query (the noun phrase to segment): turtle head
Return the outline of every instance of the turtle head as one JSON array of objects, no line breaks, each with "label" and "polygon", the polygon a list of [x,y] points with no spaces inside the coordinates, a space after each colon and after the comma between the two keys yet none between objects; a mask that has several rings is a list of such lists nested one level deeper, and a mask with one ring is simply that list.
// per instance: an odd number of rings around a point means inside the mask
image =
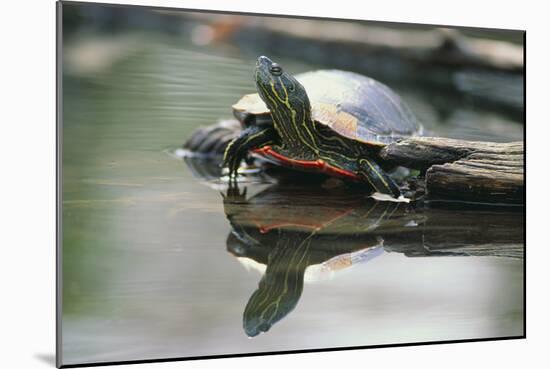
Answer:
[{"label": "turtle head", "polygon": [[272,61],[268,57],[260,56],[257,61],[255,71],[255,80],[257,89],[259,94],[262,99],[270,109],[289,109],[289,107],[294,107],[298,108],[306,105],[310,110],[309,101],[305,88],[290,74],[283,69],[281,65]]},{"label": "turtle head", "polygon": [[[297,127],[305,121],[311,121],[311,105],[305,89],[296,78],[284,70],[282,66],[276,63],[264,56],[260,56],[257,61],[255,71],[255,81],[257,90],[260,96],[271,112],[276,129],[281,133],[281,131],[291,132],[300,129]],[[281,125],[288,129],[280,129]],[[288,128],[296,128],[289,130]]]}]

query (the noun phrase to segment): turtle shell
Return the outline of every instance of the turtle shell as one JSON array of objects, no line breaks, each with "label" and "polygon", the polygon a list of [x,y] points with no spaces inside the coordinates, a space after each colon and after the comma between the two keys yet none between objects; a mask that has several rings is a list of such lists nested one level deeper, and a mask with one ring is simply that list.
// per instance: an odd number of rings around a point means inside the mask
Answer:
[{"label": "turtle shell", "polygon": [[[319,123],[327,126],[337,133],[345,137],[373,145],[380,145],[393,142],[400,138],[422,134],[422,128],[411,111],[398,95],[385,85],[371,78],[351,72],[336,70],[318,70],[294,76],[305,88],[312,106],[312,117]],[[262,123],[270,121],[270,111],[257,93],[243,96],[233,107],[235,116],[242,121],[250,114],[257,117],[256,122]]]}]

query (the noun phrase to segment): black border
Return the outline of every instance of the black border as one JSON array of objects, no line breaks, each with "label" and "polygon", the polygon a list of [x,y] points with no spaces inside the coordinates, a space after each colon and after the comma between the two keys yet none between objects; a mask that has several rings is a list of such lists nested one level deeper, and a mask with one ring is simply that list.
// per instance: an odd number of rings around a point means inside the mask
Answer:
[{"label": "black border", "polygon": [[526,270],[527,272],[526,263],[527,255],[526,251],[527,247],[526,237],[527,233],[527,183],[527,143],[526,114],[526,78],[527,80],[526,67],[527,63],[526,58],[526,31],[523,32],[523,63],[524,67],[523,72],[523,98],[524,102],[523,111],[523,137],[524,150],[523,154],[524,164],[524,173],[523,177],[524,185],[524,215],[523,219],[524,237],[524,251],[523,255],[524,259],[523,278],[523,290],[524,316],[523,322],[524,330],[522,338],[526,338],[527,321],[526,318],[526,277],[527,279]]},{"label": "black border", "polygon": [[[185,8],[167,7],[155,5],[142,5],[58,0],[56,4],[56,107],[56,273],[56,368],[72,368],[171,362],[214,359],[277,355],[343,351],[351,350],[438,345],[449,344],[527,339],[526,298],[526,261],[527,202],[526,189],[527,157],[526,128],[526,30],[517,29],[479,27],[384,21],[374,20],[320,17],[284,14],[274,14]],[[362,346],[336,347],[313,349],[275,351],[181,357],[83,363],[62,365],[62,245],[62,136],[62,77],[62,48],[63,44],[62,9],[63,4],[98,5],[109,7],[127,7],[174,11],[214,14],[225,14],[313,20],[326,20],[344,22],[357,21],[377,23],[387,25],[407,25],[433,27],[445,27],[462,29],[516,31],[523,32],[523,93],[524,105],[523,109],[524,179],[524,214],[523,221],[524,225],[523,308],[523,335],[501,337],[453,340],[430,341]]]},{"label": "black border", "polygon": [[231,358],[274,355],[295,354],[343,351],[347,351],[365,349],[390,348],[397,347],[426,346],[432,345],[464,343],[496,341],[501,341],[519,339],[525,338],[524,334],[523,336],[517,336],[473,339],[454,340],[442,341],[431,341],[407,343],[387,344],[363,346],[337,347],[297,350],[291,350],[268,352],[210,355],[202,356],[180,357],[173,358],[151,359],[120,361],[112,361],[91,363],[75,364],[71,364],[60,366],[60,368],[73,368],[120,365],[156,363],[199,360],[206,359],[214,359]]},{"label": "black border", "polygon": [[56,340],[56,352],[55,359],[56,367],[62,367],[62,361],[62,297],[62,242],[63,238],[62,229],[62,143],[62,115],[62,62],[63,44],[62,39],[63,35],[62,18],[62,2],[58,1],[55,8],[56,26],[55,32],[56,46],[56,64],[55,68],[56,89],[55,93],[56,105],[55,111],[56,117],[56,135],[55,139],[56,145],[56,227],[55,235],[56,239],[56,250],[55,254],[56,262]]}]

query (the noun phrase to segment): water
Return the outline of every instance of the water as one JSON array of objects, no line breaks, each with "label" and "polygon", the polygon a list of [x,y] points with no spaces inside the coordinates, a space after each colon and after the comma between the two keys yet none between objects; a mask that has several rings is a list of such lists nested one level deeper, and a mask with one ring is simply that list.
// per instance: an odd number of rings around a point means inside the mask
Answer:
[{"label": "water", "polygon": [[[232,116],[230,107],[242,94],[254,91],[251,74],[254,58],[228,46],[198,47],[181,38],[129,32],[115,37],[92,35],[74,39],[65,46],[63,85],[63,286],[62,355],[64,364],[289,350],[523,335],[523,211],[419,209],[369,200],[364,194],[317,182],[282,185],[267,183],[248,184],[246,197],[220,195],[220,187],[194,177],[186,163],[171,154],[195,128]],[[409,85],[395,87],[428,129],[439,135],[459,138],[507,141],[523,139],[523,126],[513,118],[453,101],[438,102],[453,107],[441,112],[432,108],[436,94]],[[255,309],[252,299],[267,265],[264,283],[274,287],[260,300],[280,303],[278,311]],[[279,62],[295,73],[319,67],[283,57]],[[261,325],[270,331],[250,339]],[[277,317],[267,322],[260,317],[264,316]],[[280,294],[284,285],[291,293]]]}]

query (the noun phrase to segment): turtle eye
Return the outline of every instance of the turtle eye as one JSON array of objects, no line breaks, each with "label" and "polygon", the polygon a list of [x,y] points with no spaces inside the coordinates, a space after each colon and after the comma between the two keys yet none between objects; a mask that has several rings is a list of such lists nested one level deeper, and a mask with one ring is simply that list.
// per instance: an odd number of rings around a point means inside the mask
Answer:
[{"label": "turtle eye", "polygon": [[278,64],[274,63],[273,63],[270,68],[270,71],[272,75],[279,76],[282,74],[282,69]]}]

